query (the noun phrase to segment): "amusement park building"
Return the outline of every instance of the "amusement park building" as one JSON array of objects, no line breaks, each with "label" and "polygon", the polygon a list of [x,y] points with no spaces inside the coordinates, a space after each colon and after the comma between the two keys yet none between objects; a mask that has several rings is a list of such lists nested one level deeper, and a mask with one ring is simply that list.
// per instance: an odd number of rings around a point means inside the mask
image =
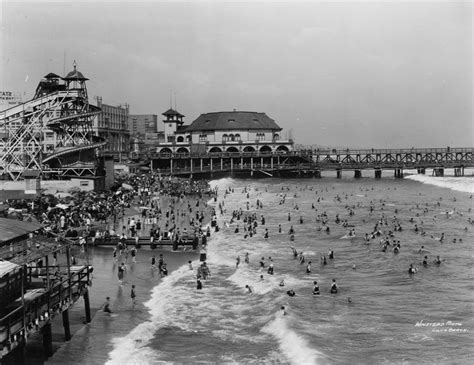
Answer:
[{"label": "amusement park building", "polygon": [[50,72],[39,82],[33,99],[24,103],[11,107],[0,112],[0,175],[15,180],[22,178],[24,172],[28,170],[35,170],[57,176],[94,176],[97,172],[97,149],[107,144],[104,139],[94,135],[92,130],[93,120],[100,113],[100,109],[89,104],[86,83],[87,79],[76,67],[74,62],[74,70],[62,77]]},{"label": "amusement park building", "polygon": [[156,152],[160,154],[179,153],[247,152],[280,152],[292,151],[294,147],[292,139],[282,140],[281,135],[282,128],[278,126],[274,120],[262,112],[236,111],[214,112],[202,114],[188,126],[184,125],[183,119],[184,115],[172,109],[170,109],[161,115],[165,116],[164,122],[164,137],[157,147]]}]

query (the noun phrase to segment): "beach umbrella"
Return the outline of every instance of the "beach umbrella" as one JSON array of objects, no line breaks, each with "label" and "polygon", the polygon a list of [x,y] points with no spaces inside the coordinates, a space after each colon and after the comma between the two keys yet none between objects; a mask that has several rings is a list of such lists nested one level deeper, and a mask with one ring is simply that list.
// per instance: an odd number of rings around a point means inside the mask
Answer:
[{"label": "beach umbrella", "polygon": [[131,185],[124,183],[122,183],[122,187],[121,185],[122,190],[133,190],[133,187]]},{"label": "beach umbrella", "polygon": [[71,197],[73,196],[69,193],[63,192],[59,192],[55,194],[56,199],[57,198],[61,198],[59,199],[64,198]]},{"label": "beach umbrella", "polygon": [[69,207],[68,205],[64,204],[56,204],[56,206],[55,207],[63,210],[67,210]]}]

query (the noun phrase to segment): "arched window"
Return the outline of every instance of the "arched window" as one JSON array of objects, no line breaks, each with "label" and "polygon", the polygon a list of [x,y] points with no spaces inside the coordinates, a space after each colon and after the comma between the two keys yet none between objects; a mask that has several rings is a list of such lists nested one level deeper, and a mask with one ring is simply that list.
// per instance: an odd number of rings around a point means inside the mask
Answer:
[{"label": "arched window", "polygon": [[177,142],[184,142],[184,137],[182,136],[178,136],[177,138]]},{"label": "arched window", "polygon": [[230,142],[231,141],[235,141],[235,138],[233,134],[230,134],[229,137]]},{"label": "arched window", "polygon": [[235,134],[235,139],[236,141],[240,141],[241,139],[241,138],[240,134]]}]

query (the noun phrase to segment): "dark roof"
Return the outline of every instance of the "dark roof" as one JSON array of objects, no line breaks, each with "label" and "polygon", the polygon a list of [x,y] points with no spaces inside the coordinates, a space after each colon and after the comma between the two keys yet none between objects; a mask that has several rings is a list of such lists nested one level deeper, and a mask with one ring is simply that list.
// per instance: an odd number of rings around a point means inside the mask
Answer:
[{"label": "dark roof", "polygon": [[181,125],[177,127],[177,132],[185,132],[189,126],[190,125]]},{"label": "dark roof", "polygon": [[0,245],[8,242],[9,241],[24,235],[42,228],[41,224],[34,222],[27,222],[14,219],[0,218],[0,232],[2,232],[0,239]]},{"label": "dark roof", "polygon": [[187,131],[197,131],[220,130],[279,130],[283,129],[279,127],[274,120],[269,117],[264,113],[244,111],[232,111],[230,112],[216,112],[201,114],[187,129]]},{"label": "dark roof", "polygon": [[45,79],[60,78],[62,78],[58,75],[53,73],[50,73],[45,76],[44,77]]},{"label": "dark roof", "polygon": [[171,108],[166,111],[167,112],[162,113],[163,116],[172,116],[185,117],[185,116]]}]

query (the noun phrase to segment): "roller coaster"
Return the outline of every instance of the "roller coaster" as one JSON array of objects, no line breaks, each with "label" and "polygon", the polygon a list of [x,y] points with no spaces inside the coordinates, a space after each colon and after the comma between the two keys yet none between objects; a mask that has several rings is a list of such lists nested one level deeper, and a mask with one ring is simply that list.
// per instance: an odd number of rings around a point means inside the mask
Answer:
[{"label": "roller coaster", "polygon": [[74,62],[74,69],[63,78],[51,72],[43,78],[38,85],[33,99],[22,104],[0,111],[0,175],[7,179],[20,180],[24,171],[29,170],[36,170],[58,177],[96,175],[97,171],[97,149],[104,146],[107,142],[93,134],[93,118],[102,111],[98,108],[89,104],[86,85],[87,78],[77,70]]}]

